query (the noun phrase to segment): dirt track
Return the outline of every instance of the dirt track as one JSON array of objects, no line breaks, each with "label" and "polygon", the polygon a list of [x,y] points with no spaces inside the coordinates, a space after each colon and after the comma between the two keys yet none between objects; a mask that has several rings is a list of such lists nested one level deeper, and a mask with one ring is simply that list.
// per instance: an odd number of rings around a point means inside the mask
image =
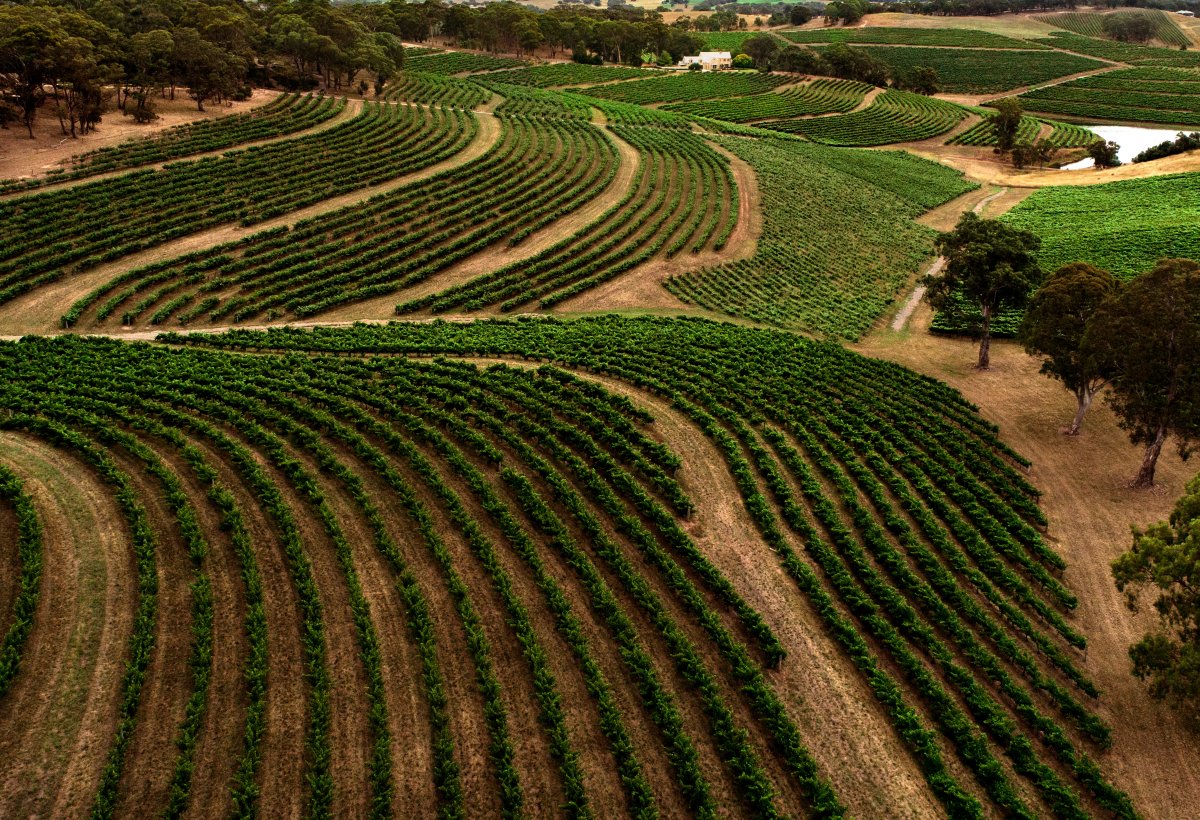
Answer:
[{"label": "dirt track", "polygon": [[0,435],[0,456],[22,479],[44,526],[45,568],[37,613],[22,659],[23,673],[0,705],[0,759],[6,762],[0,777],[0,816],[84,816],[90,811],[105,758],[115,727],[121,674],[132,624],[136,581],[133,575],[129,535],[107,487],[85,466],[60,450],[20,434],[4,433]]}]

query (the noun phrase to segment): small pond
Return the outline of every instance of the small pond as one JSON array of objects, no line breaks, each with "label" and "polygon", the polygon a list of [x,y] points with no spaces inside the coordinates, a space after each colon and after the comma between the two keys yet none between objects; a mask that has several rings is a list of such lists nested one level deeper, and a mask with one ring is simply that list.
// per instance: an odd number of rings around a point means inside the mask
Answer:
[{"label": "small pond", "polygon": [[[1184,131],[1200,130],[1200,128],[1182,129],[1168,129],[1127,126],[1095,125],[1083,126],[1105,140],[1116,142],[1120,147],[1118,158],[1124,163],[1132,162],[1133,158],[1147,148],[1157,145],[1165,141],[1173,141],[1177,133]],[[1090,168],[1095,164],[1091,157],[1063,166],[1060,170],[1074,170]]]}]

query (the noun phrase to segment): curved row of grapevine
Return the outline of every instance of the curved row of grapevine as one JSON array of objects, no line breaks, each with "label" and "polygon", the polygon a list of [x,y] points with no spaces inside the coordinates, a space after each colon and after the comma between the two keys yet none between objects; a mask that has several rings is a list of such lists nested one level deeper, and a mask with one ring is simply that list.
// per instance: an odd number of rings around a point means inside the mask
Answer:
[{"label": "curved row of grapevine", "polygon": [[390,101],[401,101],[421,104],[470,109],[486,103],[490,98],[490,94],[478,85],[472,82],[440,74],[411,71],[405,71],[388,83],[385,96]]},{"label": "curved row of grapevine", "polygon": [[656,103],[734,97],[764,92],[792,81],[787,76],[752,72],[727,72],[683,72],[671,75],[622,82],[586,89],[582,93],[598,98],[642,105]]},{"label": "curved row of grapevine", "polygon": [[[170,341],[262,352],[283,350],[531,358],[583,368],[669,399],[720,451],[757,527],[764,558],[773,553],[827,627],[828,638],[848,654],[925,775],[931,791],[953,816],[982,816],[984,808],[1018,816],[1078,817],[1097,810],[1132,818],[1130,801],[1103,776],[1091,754],[1110,743],[1108,728],[1092,712],[1096,690],[1078,667],[1083,638],[1066,619],[1076,600],[1056,577],[1064,563],[1041,540],[1036,497],[990,429],[955,392],[894,366],[790,335],[693,320],[626,320],[610,318],[560,322],[553,320],[369,327],[174,337]],[[430,378],[444,385],[430,423],[455,432],[453,417],[466,413],[466,426],[498,436],[519,451],[521,437],[552,463],[570,464],[548,441],[558,403],[488,422],[489,404],[454,379],[477,372],[461,364],[318,358],[310,367],[362,375],[406,372],[400,395],[411,395]],[[517,376],[509,368],[492,367],[482,377],[511,389],[550,378],[568,385],[576,379],[550,367]],[[972,782],[957,782],[940,750],[955,755]],[[352,379],[342,382],[340,394],[357,400]]]},{"label": "curved row of grapevine", "polygon": [[890,89],[882,93],[865,109],[840,116],[785,120],[762,123],[760,127],[791,133],[799,133],[816,142],[840,146],[871,146],[913,141],[929,138],[950,130],[968,114],[967,110],[956,104],[896,89]]},{"label": "curved row of grapevine", "polygon": [[[372,691],[400,683],[381,679],[381,648],[365,637],[392,627],[377,621],[379,610],[359,606],[355,567],[371,549],[390,556],[396,576],[412,565],[405,600],[445,600],[428,585],[441,584],[457,604],[460,627],[442,613],[438,627],[410,612],[409,641],[419,644],[437,635],[470,646],[480,674],[476,681],[492,736],[488,778],[472,777],[468,796],[453,772],[464,765],[462,745],[476,740],[434,731],[431,754],[442,755],[451,777],[438,787],[441,814],[462,817],[465,799],[520,814],[526,779],[544,780],[548,773],[519,770],[507,729],[514,704],[529,692],[536,699],[540,736],[520,740],[544,745],[554,759],[566,814],[589,817],[596,797],[646,818],[678,805],[701,817],[732,810],[759,817],[794,813],[839,814],[841,809],[760,667],[780,663],[784,652],[769,628],[681,529],[674,516],[691,504],[671,475],[680,461],[647,435],[648,416],[629,402],[560,371],[477,370],[471,366],[335,359],[280,361],[72,339],[32,340],[0,349],[9,378],[0,391],[0,424],[60,443],[75,441],[101,470],[149,470],[168,503],[183,485],[155,466],[149,452],[173,451],[172,462],[208,482],[218,465],[270,519],[278,541],[253,544],[260,561],[278,550],[290,567],[305,638],[308,725],[305,798],[314,817],[346,810],[329,772],[341,754],[355,754],[330,744],[336,724],[349,718],[328,708],[332,679],[354,680],[345,663],[362,665],[366,679],[345,696],[368,714],[376,736],[348,741],[367,745],[373,816],[392,814],[396,781],[414,773],[388,762],[387,699],[373,700]],[[329,581],[343,586],[360,639],[356,659],[332,653],[324,627],[331,615]],[[186,509],[210,505],[235,522],[239,503],[217,490],[174,503],[180,531],[188,532]],[[602,738],[623,794],[594,793],[599,757],[581,750],[595,732]],[[436,643],[425,656],[424,670],[400,668],[389,654],[390,674],[428,680],[457,648]],[[145,713],[122,734],[126,747],[137,734],[171,731],[170,722]],[[425,690],[431,710],[476,710],[430,684]],[[319,580],[311,565],[330,547],[343,576]],[[103,806],[116,806],[121,798],[119,768],[103,787]],[[170,806],[187,806],[188,778],[171,795],[156,795]],[[204,731],[190,707],[181,731]],[[131,510],[149,505],[128,483]],[[353,511],[330,506],[335,494],[351,499]],[[301,514],[320,523],[317,533],[298,527]],[[417,526],[422,538],[405,538],[401,521]],[[522,648],[497,657],[495,644]],[[646,769],[652,760],[665,761],[666,770]],[[197,687],[199,707],[212,695]]]},{"label": "curved row of grapevine", "polygon": [[0,201],[0,303],[48,282],[215,225],[237,221],[248,225],[434,164],[462,149],[475,133],[474,117],[462,111],[370,104],[359,117],[321,133],[226,154],[220,157],[169,165],[158,171],[142,171],[58,191]]},{"label": "curved row of grapevine", "polygon": [[587,102],[576,97],[560,94],[533,86],[515,85],[497,81],[486,77],[480,77],[474,81],[502,96],[504,100],[497,109],[497,113],[517,116],[540,117],[564,117],[588,121],[592,118],[592,108]]},{"label": "curved row of grapevine", "polygon": [[800,86],[790,87],[782,91],[718,100],[678,103],[665,106],[666,110],[740,123],[766,119],[798,116],[849,112],[859,105],[872,88],[869,84],[850,80],[830,79],[818,79]]},{"label": "curved row of grapevine", "polygon": [[1090,37],[1063,31],[1052,31],[1044,41],[1049,46],[1110,61],[1149,66],[1156,65],[1166,66],[1193,67],[1200,66],[1200,56],[1192,51],[1181,50],[1177,48],[1165,48]]},{"label": "curved row of grapevine", "polygon": [[270,102],[246,112],[174,126],[151,137],[134,139],[72,156],[64,168],[53,171],[44,177],[22,180],[0,180],[0,194],[27,189],[50,183],[84,178],[92,175],[185,157],[194,154],[219,150],[255,140],[281,136],[304,130],[334,117],[344,109],[347,101],[343,98],[285,93],[277,96]]},{"label": "curved row of grapevine", "polygon": [[1184,125],[1200,125],[1200,106],[1196,101],[1200,86],[1200,74],[1196,70],[1161,68],[1134,68],[1109,72],[1027,92],[1019,97],[1027,109],[1075,116]]},{"label": "curved row of grapevine", "polygon": [[661,253],[668,258],[686,249],[695,254],[706,248],[721,250],[737,223],[737,188],[727,161],[694,135],[665,129],[610,126],[615,134],[639,150],[639,172],[626,196],[597,219],[532,258],[524,259],[455,287],[398,305],[397,313],[408,313],[428,308],[436,313],[459,309],[476,310],[496,304],[507,313],[537,300],[543,310],[635,268]]},{"label": "curved row of grapevine", "polygon": [[[1032,143],[1036,141],[1043,125],[1051,125],[1051,131],[1043,138],[1048,144],[1061,148],[1086,147],[1100,138],[1094,132],[1077,125],[1043,120],[1029,116],[1022,116],[1016,136],[1016,143]],[[995,146],[997,143],[994,125],[991,119],[985,116],[982,121],[947,141],[947,145],[984,146]]]},{"label": "curved row of grapevine", "polygon": [[614,147],[599,129],[572,118],[532,118],[501,116],[501,142],[484,157],[358,205],[298,223],[291,230],[265,232],[233,245],[226,245],[131,272],[95,290],[74,305],[63,320],[69,325],[89,316],[100,322],[115,314],[128,324],[147,319],[153,324],[202,318],[240,322],[264,314],[270,319],[286,311],[298,316],[311,315],[348,302],[386,295],[423,282],[458,261],[505,239],[511,246],[594,197],[611,181],[619,161]]},{"label": "curved row of grapevine", "polygon": [[482,72],[527,66],[527,62],[519,59],[495,57],[467,52],[436,52],[418,55],[406,60],[405,69],[411,71],[448,75],[460,74],[472,72]]},{"label": "curved row of grapevine", "polygon": [[32,500],[25,492],[20,477],[0,464],[0,502],[5,505],[15,529],[9,534],[15,541],[18,566],[12,569],[13,589],[11,614],[5,613],[3,623],[9,624],[0,644],[0,699],[6,694],[19,670],[23,647],[31,629],[40,591],[43,562],[42,527]]},{"label": "curved row of grapevine", "polygon": [[567,91],[558,93],[564,97],[585,104],[600,110],[609,124],[646,127],[671,128],[690,131],[691,125],[687,118],[666,111],[618,101],[587,97],[580,93]]}]

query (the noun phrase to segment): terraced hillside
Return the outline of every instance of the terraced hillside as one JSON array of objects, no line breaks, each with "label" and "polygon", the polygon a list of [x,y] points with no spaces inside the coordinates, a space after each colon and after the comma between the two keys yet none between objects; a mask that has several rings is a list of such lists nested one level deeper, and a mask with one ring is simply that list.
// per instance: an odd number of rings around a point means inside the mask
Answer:
[{"label": "terraced hillside", "polygon": [[[1104,68],[1106,64],[1082,55],[1052,50],[1018,52],[1001,49],[963,49],[936,47],[881,46],[869,46],[869,53],[888,65],[894,76],[904,76],[917,67],[930,67],[937,72],[940,88],[943,92],[984,94],[1000,92],[1041,83],[1072,74]],[[825,46],[815,46],[820,52]]]},{"label": "terraced hillside", "polygon": [[[25,664],[0,703],[6,726],[0,752],[10,762],[0,800],[4,815],[45,813],[56,805],[95,815],[183,812],[481,816],[558,810],[569,816],[880,815],[901,804],[918,814],[1133,817],[1132,806],[1094,762],[1110,740],[1079,659],[1086,640],[1069,622],[1075,598],[1059,579],[1064,564],[1038,533],[1044,520],[1015,456],[956,392],[904,369],[786,334],[690,320],[609,320],[417,325],[173,339],[253,354],[68,338],[0,344],[0,457],[15,477],[0,481],[0,516],[28,497],[47,533],[64,533],[71,499],[85,497],[92,524],[74,536],[93,569],[72,582],[58,572],[19,651]],[[110,651],[75,658],[56,612],[74,602],[99,614],[75,628],[103,631]],[[41,546],[44,565],[61,568],[72,541],[56,535]],[[78,665],[87,672],[84,696],[72,695]]]},{"label": "terraced hillside", "polygon": [[1065,32],[1052,32],[1046,40],[1046,44],[1079,54],[1116,62],[1146,65],[1172,65],[1182,67],[1200,67],[1200,56],[1194,52],[1096,38]]},{"label": "terraced hillside", "polygon": [[[1048,121],[1030,116],[1022,116],[1015,138],[1017,143],[1032,143],[1040,139],[1051,145],[1061,148],[1086,147],[1099,139],[1096,133],[1078,125]],[[968,129],[954,136],[946,142],[950,145],[981,146],[997,146],[997,137],[991,115],[986,113],[983,119]],[[1049,126],[1048,132],[1043,133],[1045,126]]]}]

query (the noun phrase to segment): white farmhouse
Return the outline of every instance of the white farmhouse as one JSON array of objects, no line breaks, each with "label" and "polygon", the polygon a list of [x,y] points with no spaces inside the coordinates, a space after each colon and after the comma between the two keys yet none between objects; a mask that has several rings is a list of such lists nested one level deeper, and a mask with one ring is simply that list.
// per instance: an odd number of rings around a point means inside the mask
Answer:
[{"label": "white farmhouse", "polygon": [[732,57],[730,52],[726,51],[712,52],[702,52],[695,56],[684,56],[678,67],[687,69],[694,64],[700,64],[702,72],[732,68]]}]

